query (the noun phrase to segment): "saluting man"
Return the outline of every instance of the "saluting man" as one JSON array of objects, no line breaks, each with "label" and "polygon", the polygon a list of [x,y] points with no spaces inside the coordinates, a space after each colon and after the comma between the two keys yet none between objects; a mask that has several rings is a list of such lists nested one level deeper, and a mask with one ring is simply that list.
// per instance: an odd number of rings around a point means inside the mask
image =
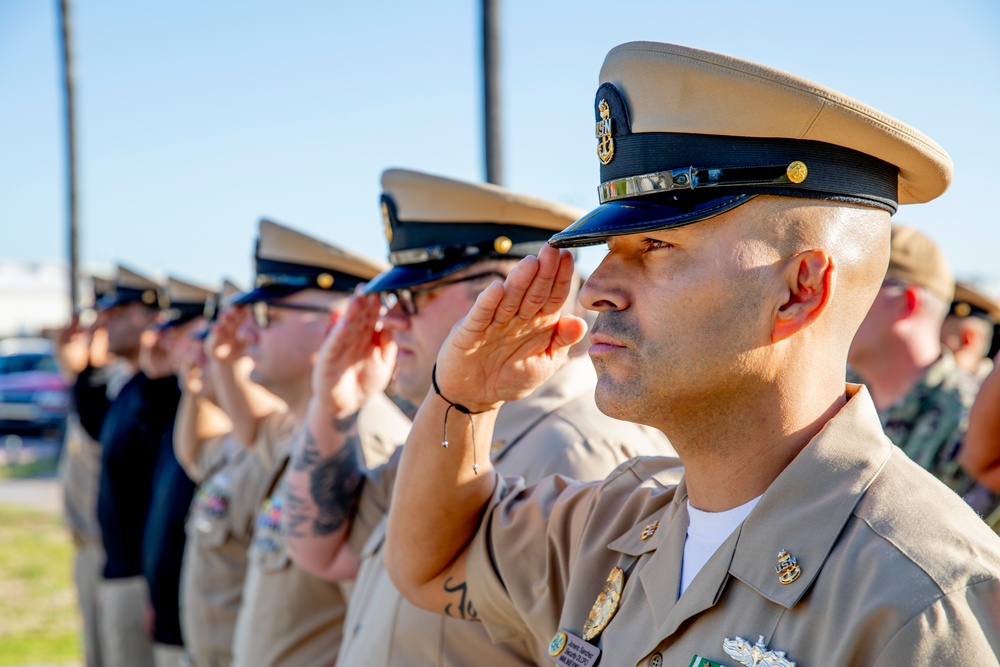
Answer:
[{"label": "saluting man", "polygon": [[[494,645],[481,626],[464,621],[476,618],[462,579],[443,582],[451,599],[447,617],[422,610],[407,602],[392,584],[382,564],[386,520],[398,459],[365,473],[348,454],[350,434],[331,426],[348,420],[388,378],[395,350],[394,393],[416,405],[432,386],[434,361],[452,326],[468,312],[480,292],[493,282],[504,278],[521,257],[537,252],[553,232],[563,228],[583,212],[571,207],[515,193],[493,185],[466,182],[408,170],[392,169],[383,173],[383,215],[393,267],[366,285],[369,297],[357,300],[324,346],[314,374],[314,401],[307,420],[313,442],[299,441],[286,487],[300,502],[286,505],[284,519],[298,527],[286,537],[293,560],[317,575],[334,581],[352,578],[355,570],[343,566],[360,558],[360,569],[350,602],[338,664],[353,666],[462,665],[482,662],[493,666],[547,664],[543,646],[532,643]],[[601,479],[620,463],[633,455],[673,455],[673,451],[660,432],[604,416],[592,399],[597,377],[588,359],[572,358],[528,397],[503,407],[493,439],[479,441],[479,458],[492,460],[498,471],[533,482],[553,473],[586,480]],[[390,306],[383,319],[382,340],[376,330],[380,293]],[[342,493],[329,488],[332,478],[341,481]],[[455,411],[450,418],[463,421],[469,417]]]},{"label": "saluting man", "polygon": [[[549,241],[557,247],[607,242],[608,254],[580,292],[583,305],[598,312],[589,350],[598,372],[597,403],[608,415],[657,426],[669,436],[685,467],[677,485],[658,480],[659,462],[636,458],[599,483],[573,485],[554,477],[528,488],[500,479],[481,458],[474,472],[473,442],[489,441],[500,405],[532,391],[584,333],[582,320],[559,314],[573,271],[568,251],[548,248],[514,268],[504,283],[487,288],[437,356],[437,383],[420,408],[402,455],[383,556],[393,581],[410,600],[441,613],[451,603],[442,583],[467,580],[471,602],[494,639],[547,641],[553,661],[566,665],[799,665],[997,664],[1000,637],[1000,541],[957,496],[911,461],[885,437],[867,389],[844,383],[848,347],[881,285],[889,257],[889,218],[900,203],[918,203],[938,197],[949,184],[953,165],[945,152],[921,133],[861,103],[808,81],[743,60],[676,45],[642,42],[615,47],[605,59],[596,99],[601,169],[601,206]],[[475,414],[473,420],[444,418],[459,407]]]},{"label": "saluting man", "polygon": [[[215,347],[241,346],[255,364],[250,378],[287,404],[287,413],[275,413],[258,419],[250,445],[267,471],[264,501],[259,504],[249,553],[242,605],[236,620],[232,663],[240,667],[328,667],[336,658],[347,601],[341,587],[308,574],[289,561],[282,521],[285,497],[279,490],[288,471],[291,442],[310,404],[312,368],[324,337],[341,316],[354,289],[383,270],[385,266],[272,221],[262,220],[256,254],[255,288],[235,301],[251,308],[252,317],[246,317],[236,332],[236,339],[215,340]],[[357,437],[352,454],[369,467],[382,463],[405,436],[410,422],[384,394],[377,395],[357,418]],[[248,413],[245,386],[238,383],[228,356],[226,364],[217,364],[215,381],[226,412],[233,416],[234,426]],[[331,493],[340,492],[333,479]],[[221,325],[217,333],[229,336]]]}]

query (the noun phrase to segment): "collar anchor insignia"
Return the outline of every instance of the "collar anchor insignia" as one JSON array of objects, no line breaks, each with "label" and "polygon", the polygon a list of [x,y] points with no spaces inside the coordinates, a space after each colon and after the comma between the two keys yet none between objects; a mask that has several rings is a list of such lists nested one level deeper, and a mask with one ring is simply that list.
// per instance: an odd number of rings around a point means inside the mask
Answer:
[{"label": "collar anchor insignia", "polygon": [[786,550],[782,549],[777,556],[778,564],[775,569],[777,575],[781,584],[786,585],[790,584],[797,580],[801,574],[801,570],[795,557],[790,555]]},{"label": "collar anchor insignia", "polygon": [[723,642],[723,649],[725,653],[747,667],[795,667],[795,662],[788,660],[784,651],[768,650],[763,636],[760,636],[755,645],[738,636],[733,639],[725,638]]}]

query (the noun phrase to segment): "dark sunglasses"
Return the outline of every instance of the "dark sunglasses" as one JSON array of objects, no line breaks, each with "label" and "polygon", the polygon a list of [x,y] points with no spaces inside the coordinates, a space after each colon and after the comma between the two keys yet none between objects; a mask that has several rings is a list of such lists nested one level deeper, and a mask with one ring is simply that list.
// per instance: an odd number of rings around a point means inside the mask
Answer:
[{"label": "dark sunglasses", "polygon": [[417,289],[403,288],[382,292],[380,295],[383,305],[390,311],[398,302],[403,312],[410,316],[415,316],[418,312],[416,301],[417,296],[428,293],[447,286],[489,277],[493,277],[505,280],[507,276],[501,272],[493,270],[444,281],[425,287]]},{"label": "dark sunglasses", "polygon": [[290,303],[277,303],[262,301],[252,303],[252,314],[253,320],[257,327],[261,329],[265,329],[271,324],[270,310],[274,308],[306,312],[329,313],[329,308],[315,305]]}]

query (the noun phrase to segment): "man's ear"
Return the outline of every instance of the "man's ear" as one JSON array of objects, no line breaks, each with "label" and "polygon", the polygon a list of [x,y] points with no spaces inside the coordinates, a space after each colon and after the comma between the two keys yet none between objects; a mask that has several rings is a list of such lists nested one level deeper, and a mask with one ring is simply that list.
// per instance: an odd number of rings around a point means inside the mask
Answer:
[{"label": "man's ear", "polygon": [[832,257],[822,250],[815,249],[802,252],[787,260],[782,276],[784,283],[784,303],[780,304],[775,314],[771,335],[772,344],[784,340],[805,329],[818,319],[826,309],[832,294],[835,265]]}]

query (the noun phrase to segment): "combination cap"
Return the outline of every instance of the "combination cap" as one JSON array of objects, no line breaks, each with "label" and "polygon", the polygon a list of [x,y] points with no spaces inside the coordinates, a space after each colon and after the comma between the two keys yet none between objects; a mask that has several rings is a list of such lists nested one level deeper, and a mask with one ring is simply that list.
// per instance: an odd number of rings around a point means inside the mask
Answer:
[{"label": "combination cap", "polygon": [[978,317],[994,324],[1000,324],[1000,303],[983,292],[966,283],[956,281],[955,290],[955,296],[950,309],[950,314],[959,317]]},{"label": "combination cap", "polygon": [[158,308],[161,286],[155,281],[125,266],[119,265],[113,283],[112,289],[104,294],[94,306],[101,311],[116,306],[139,303],[151,309]]},{"label": "combination cap", "polygon": [[381,263],[373,261],[298,231],[263,218],[259,224],[259,234],[255,254],[255,274],[254,289],[235,299],[233,303],[244,304],[271,300],[287,296],[305,289],[313,289],[349,293],[360,283],[370,280],[386,267]]},{"label": "combination cap", "polygon": [[408,287],[435,281],[481,260],[503,258],[520,258],[537,253],[554,232],[562,229],[582,215],[583,211],[574,207],[512,192],[492,184],[468,182],[404,169],[390,169],[383,172],[381,205],[384,230],[389,246],[390,269],[368,284],[366,291],[370,293]]},{"label": "combination cap", "polygon": [[922,133],[845,95],[793,75],[733,57],[672,44],[636,41],[615,47],[605,59],[595,100],[597,162],[601,165],[600,206],[550,240],[559,247],[595,244],[611,236],[689,225],[732,209],[761,194],[824,199],[873,206],[894,213],[899,204],[926,202],[942,194],[950,184],[953,166],[949,154]]},{"label": "combination cap", "polygon": [[169,276],[167,282],[161,294],[159,303],[161,312],[159,317],[158,326],[162,330],[182,325],[204,315],[208,303],[216,293],[211,289],[204,287]]}]

